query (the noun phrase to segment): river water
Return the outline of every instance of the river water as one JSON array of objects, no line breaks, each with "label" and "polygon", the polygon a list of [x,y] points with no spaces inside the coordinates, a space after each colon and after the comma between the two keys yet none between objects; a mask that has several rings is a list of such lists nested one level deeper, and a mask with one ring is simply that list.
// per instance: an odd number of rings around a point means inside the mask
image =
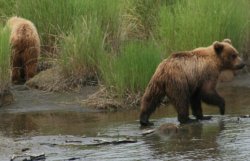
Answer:
[{"label": "river water", "polygon": [[[241,161],[250,160],[250,118],[244,118],[239,116],[250,114],[250,75],[244,75],[236,78],[233,82],[220,84],[218,88],[219,93],[226,99],[226,115],[220,117],[218,108],[210,106],[203,105],[204,113],[213,116],[211,120],[185,125],[179,125],[176,118],[176,113],[171,105],[159,108],[152,116],[152,120],[155,125],[149,129],[157,128],[163,124],[176,124],[179,128],[177,132],[163,133],[156,130],[153,134],[142,135],[147,129],[141,129],[139,125],[138,118],[139,110],[126,110],[118,112],[102,112],[81,107],[76,103],[79,98],[78,94],[60,94],[46,93],[34,90],[25,90],[15,91],[15,96],[16,100],[14,104],[0,109],[0,161],[9,161],[13,154],[17,155],[32,154],[39,154],[44,153],[46,157],[46,161],[77,160],[107,160],[116,160],[120,161],[129,160],[198,160],[243,160]],[[96,145],[99,140],[114,141],[127,138],[137,141],[133,143]],[[23,160],[21,157],[14,160]],[[88,92],[94,92],[89,89]]]}]

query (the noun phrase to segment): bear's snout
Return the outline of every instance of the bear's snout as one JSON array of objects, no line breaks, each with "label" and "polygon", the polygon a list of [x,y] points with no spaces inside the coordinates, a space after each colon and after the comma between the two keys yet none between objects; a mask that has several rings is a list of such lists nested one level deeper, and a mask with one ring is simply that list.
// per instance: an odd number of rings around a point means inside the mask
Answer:
[{"label": "bear's snout", "polygon": [[244,68],[246,64],[244,62],[236,66],[236,69],[240,69]]},{"label": "bear's snout", "polygon": [[238,70],[244,68],[246,64],[245,64],[243,60],[239,57],[237,62],[235,66],[234,67],[235,70]]}]

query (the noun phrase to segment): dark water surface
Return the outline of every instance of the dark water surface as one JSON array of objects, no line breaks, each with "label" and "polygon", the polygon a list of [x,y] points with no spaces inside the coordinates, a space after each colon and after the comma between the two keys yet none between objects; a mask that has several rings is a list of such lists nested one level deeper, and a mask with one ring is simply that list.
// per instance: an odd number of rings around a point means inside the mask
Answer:
[{"label": "dark water surface", "polygon": [[[239,116],[250,114],[250,76],[247,75],[239,77],[233,82],[220,85],[218,91],[226,99],[226,115],[220,117],[218,108],[204,105],[204,113],[213,116],[212,120],[186,125],[179,126],[176,118],[176,113],[171,106],[159,108],[152,116],[155,126],[151,128],[157,128],[161,125],[167,123],[174,123],[181,129],[176,133],[165,134],[158,132],[142,137],[142,133],[147,129],[140,129],[138,121],[138,110],[134,110],[118,112],[97,112],[80,106],[74,102],[79,99],[77,95],[44,93],[37,91],[30,90],[19,91],[15,93],[16,101],[13,105],[6,107],[0,109],[0,161],[8,161],[13,154],[24,154],[23,149],[28,148],[27,153],[36,154],[45,153],[47,160],[67,160],[71,159],[80,160],[122,160],[217,160],[250,160],[250,118],[239,118]],[[126,138],[137,140],[136,143],[121,144],[115,145],[95,145],[98,139],[111,141]]]}]

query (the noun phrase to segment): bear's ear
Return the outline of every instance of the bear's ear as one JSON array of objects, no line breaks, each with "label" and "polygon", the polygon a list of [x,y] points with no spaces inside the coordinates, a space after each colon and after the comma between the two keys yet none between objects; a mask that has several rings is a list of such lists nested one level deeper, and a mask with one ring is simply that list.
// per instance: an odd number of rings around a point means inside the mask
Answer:
[{"label": "bear's ear", "polygon": [[217,41],[216,41],[213,43],[214,49],[215,50],[217,54],[221,54],[222,50],[223,52],[224,45],[221,43]]},{"label": "bear's ear", "polygon": [[224,39],[223,42],[225,42],[231,45],[232,45],[232,44],[231,40],[227,38],[228,39]]}]

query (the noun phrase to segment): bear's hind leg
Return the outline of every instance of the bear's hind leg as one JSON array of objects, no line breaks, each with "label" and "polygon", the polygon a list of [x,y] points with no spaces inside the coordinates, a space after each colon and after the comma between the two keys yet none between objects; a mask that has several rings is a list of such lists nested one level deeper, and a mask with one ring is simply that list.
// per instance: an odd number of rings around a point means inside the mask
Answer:
[{"label": "bear's hind leg", "polygon": [[25,65],[25,81],[27,81],[31,78],[34,77],[37,72],[37,63],[31,63],[33,64],[29,64]]},{"label": "bear's hind leg", "polygon": [[191,98],[190,100],[193,117],[194,116],[197,118],[195,119],[202,120],[209,120],[213,117],[211,116],[204,116],[202,111],[201,102],[201,98],[200,93],[198,90]]},{"label": "bear's hind leg", "polygon": [[190,123],[198,121],[196,120],[190,119],[189,116],[189,103],[188,99],[186,100],[182,100],[174,103],[174,105],[178,114],[178,121],[182,124]]},{"label": "bear's hind leg", "polygon": [[37,47],[29,47],[31,48],[26,49],[24,55],[25,55],[24,58],[25,65],[24,63],[25,77],[25,81],[27,81],[31,78],[35,76],[37,72],[38,60],[38,55],[39,51],[35,48]]},{"label": "bear's hind leg", "polygon": [[22,71],[21,67],[15,66],[16,67],[12,67],[12,74],[11,78],[12,76],[11,80],[12,78],[12,83],[15,84],[20,84],[22,82],[21,75]]},{"label": "bear's hind leg", "polygon": [[13,52],[11,56],[12,62],[11,61],[12,69],[12,73],[11,77],[13,85],[14,84],[22,84],[23,82],[22,76],[23,74],[23,61],[21,57],[21,56],[22,55],[17,52]]}]

